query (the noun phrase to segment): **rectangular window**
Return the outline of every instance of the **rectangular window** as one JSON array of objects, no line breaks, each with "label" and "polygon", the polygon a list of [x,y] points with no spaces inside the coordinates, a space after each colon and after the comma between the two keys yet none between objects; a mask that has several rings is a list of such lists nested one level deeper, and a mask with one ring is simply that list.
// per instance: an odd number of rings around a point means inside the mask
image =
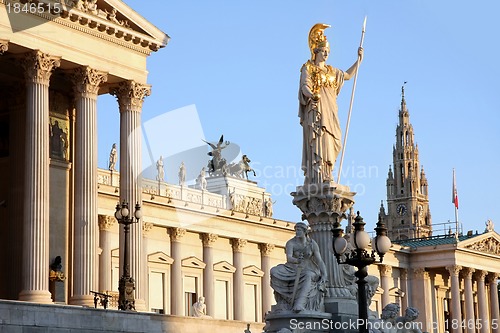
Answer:
[{"label": "rectangular window", "polygon": [[215,280],[215,296],[217,300],[215,306],[215,312],[214,317],[218,319],[229,319],[228,316],[228,281],[222,280]]},{"label": "rectangular window", "polygon": [[165,294],[164,285],[164,273],[151,271],[149,278],[149,305],[152,312],[163,314],[165,309],[164,302],[164,292]]},{"label": "rectangular window", "polygon": [[192,314],[192,306],[196,301],[197,303],[197,293],[198,295],[197,288],[197,277],[189,276],[184,276],[183,283],[183,287],[185,298],[184,296],[185,315],[187,316],[191,316]]},{"label": "rectangular window", "polygon": [[245,286],[245,291],[244,314],[244,321],[249,321],[256,322],[257,320],[257,285],[253,284],[250,284],[246,283]]}]

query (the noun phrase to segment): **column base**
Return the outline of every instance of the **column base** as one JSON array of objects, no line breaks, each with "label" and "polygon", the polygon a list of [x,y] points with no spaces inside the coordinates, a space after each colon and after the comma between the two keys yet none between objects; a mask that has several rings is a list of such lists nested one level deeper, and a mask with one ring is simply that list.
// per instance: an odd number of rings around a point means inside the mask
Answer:
[{"label": "column base", "polygon": [[49,291],[41,290],[24,290],[20,292],[19,296],[19,300],[22,301],[47,304],[53,303],[51,294]]},{"label": "column base", "polygon": [[325,333],[330,332],[331,320],[331,314],[320,312],[299,312],[301,313],[287,312],[275,313],[269,312],[266,316],[266,325],[263,330],[267,333],[287,332],[294,333]]},{"label": "column base", "polygon": [[72,296],[69,303],[72,305],[76,305],[88,307],[95,307],[94,300],[94,296],[92,295],[79,295],[75,296]]}]

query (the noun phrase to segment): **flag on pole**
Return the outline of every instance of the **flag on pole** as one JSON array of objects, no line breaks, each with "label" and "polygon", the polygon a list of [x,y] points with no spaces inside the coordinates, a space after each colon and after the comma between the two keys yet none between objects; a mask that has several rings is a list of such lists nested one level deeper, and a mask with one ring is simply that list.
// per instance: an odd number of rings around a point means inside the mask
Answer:
[{"label": "flag on pole", "polygon": [[452,202],[455,206],[455,207],[457,210],[459,206],[458,195],[456,184],[455,173],[455,169],[453,169],[453,177],[452,194]]}]

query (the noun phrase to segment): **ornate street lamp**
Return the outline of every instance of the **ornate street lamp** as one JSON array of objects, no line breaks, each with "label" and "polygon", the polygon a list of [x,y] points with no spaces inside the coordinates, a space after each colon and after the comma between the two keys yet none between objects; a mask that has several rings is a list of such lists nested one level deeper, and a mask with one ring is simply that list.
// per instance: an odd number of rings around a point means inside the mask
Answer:
[{"label": "ornate street lamp", "polygon": [[139,203],[136,204],[134,214],[131,218],[128,204],[124,201],[122,204],[118,203],[116,207],[115,217],[118,221],[118,223],[124,225],[124,237],[123,264],[123,274],[119,281],[119,292],[118,309],[126,311],[135,311],[135,301],[134,296],[135,284],[134,279],[130,276],[129,247],[129,239],[130,225],[133,223],[137,223],[142,217],[142,212]]},{"label": "ornate street lamp", "polygon": [[366,290],[366,281],[365,279],[368,274],[367,267],[376,261],[375,252],[379,257],[379,262],[382,262],[384,256],[389,250],[391,246],[391,242],[387,235],[387,229],[380,218],[375,229],[376,233],[376,237],[372,241],[372,250],[370,254],[366,249],[370,243],[370,239],[369,235],[364,229],[365,223],[360,215],[358,210],[355,220],[353,224],[354,228],[354,232],[351,236],[351,243],[353,250],[345,255],[344,262],[341,261],[341,257],[346,251],[348,247],[347,241],[343,236],[343,231],[338,221],[334,224],[333,233],[333,250],[338,263],[341,264],[348,264],[358,268],[354,275],[359,279],[355,282],[358,284],[358,312],[362,325],[359,330],[360,333],[368,333],[368,328],[367,324],[368,316],[368,308]]}]

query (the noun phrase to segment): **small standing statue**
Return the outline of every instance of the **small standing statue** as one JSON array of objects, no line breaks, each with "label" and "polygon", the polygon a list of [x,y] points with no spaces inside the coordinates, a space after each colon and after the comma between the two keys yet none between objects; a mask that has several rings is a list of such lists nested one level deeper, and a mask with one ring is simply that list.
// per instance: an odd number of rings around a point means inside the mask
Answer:
[{"label": "small standing statue", "polygon": [[196,181],[198,185],[199,189],[204,190],[206,190],[207,186],[206,176],[205,167],[203,167],[200,172],[199,176],[197,177]]},{"label": "small standing statue", "polygon": [[186,170],[184,162],[182,161],[180,166],[179,169],[178,175],[179,179],[179,184],[180,186],[184,186],[185,185],[186,175]]},{"label": "small standing statue", "polygon": [[162,156],[160,156],[160,157],[156,164],[158,174],[157,175],[157,180],[161,182],[165,181],[164,180],[164,165]]},{"label": "small standing statue", "polygon": [[108,169],[111,171],[116,171],[116,168],[115,168],[117,161],[118,155],[117,157],[117,152],[116,143],[113,143],[110,153],[109,160],[109,165]]},{"label": "small standing statue", "polygon": [[302,66],[301,71],[299,93],[299,111],[300,123],[303,128],[303,142],[302,167],[305,177],[305,184],[318,184],[331,181],[334,164],[341,149],[341,130],[338,115],[337,97],[345,80],[351,79],[357,70],[363,56],[363,47],[358,48],[359,61],[355,62],[346,72],[325,64],[330,52],[330,46],[323,31],[331,25],[319,23],[312,27],[309,33],[309,46],[312,58]]},{"label": "small standing statue", "polygon": [[272,198],[268,198],[265,202],[265,216],[271,218],[273,214],[273,203],[271,199]]}]

